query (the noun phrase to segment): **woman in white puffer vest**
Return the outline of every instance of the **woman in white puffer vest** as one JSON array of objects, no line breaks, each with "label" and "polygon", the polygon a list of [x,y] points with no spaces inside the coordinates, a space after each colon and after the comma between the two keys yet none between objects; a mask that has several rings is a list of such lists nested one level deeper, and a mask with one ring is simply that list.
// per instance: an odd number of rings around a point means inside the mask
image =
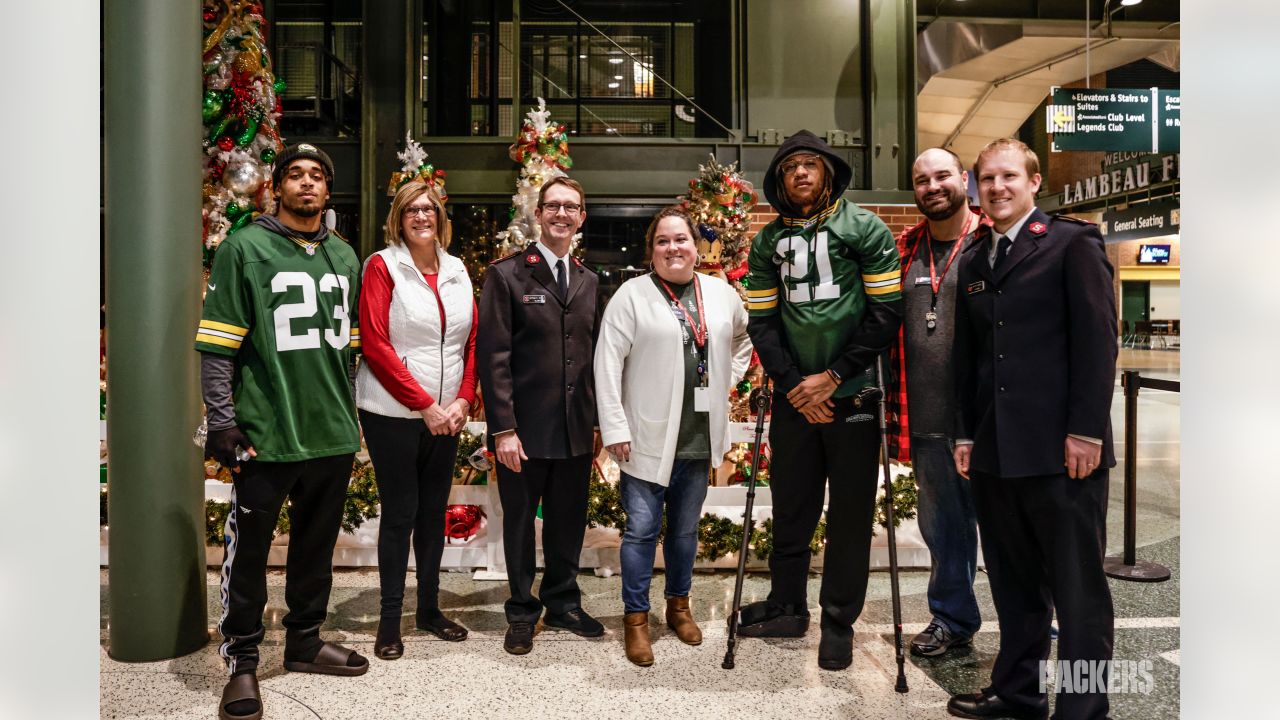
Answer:
[{"label": "woman in white puffer vest", "polygon": [[471,281],[461,260],[447,253],[452,227],[434,186],[416,180],[401,187],[393,200],[384,229],[388,247],[369,257],[365,264],[360,297],[363,358],[356,382],[356,401],[382,504],[378,548],[381,599],[381,614],[374,652],[381,660],[394,660],[403,654],[400,626],[411,534],[418,580],[416,626],[445,640],[460,641],[467,637],[466,629],[443,616],[438,605],[439,567],[444,541],[444,519],[460,433],[475,401],[476,381],[474,354],[477,314]]}]

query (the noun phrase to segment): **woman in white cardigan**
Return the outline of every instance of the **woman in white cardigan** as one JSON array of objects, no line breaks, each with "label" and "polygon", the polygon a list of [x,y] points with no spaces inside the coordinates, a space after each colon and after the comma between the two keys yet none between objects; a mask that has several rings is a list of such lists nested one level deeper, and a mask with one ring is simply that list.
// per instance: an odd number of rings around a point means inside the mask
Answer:
[{"label": "woman in white cardigan", "polygon": [[679,206],[671,206],[657,213],[646,234],[646,254],[651,256],[654,272],[625,282],[610,301],[604,313],[594,361],[597,405],[602,442],[621,468],[620,495],[628,517],[621,550],[626,657],[642,667],[654,663],[648,630],[649,590],[664,505],[668,515],[664,541],[666,622],[683,642],[697,646],[703,638],[688,608],[701,507],[706,495],[711,464],[721,460],[729,447],[728,398],[730,387],[746,372],[752,351],[747,332],[747,315],[738,294],[723,280],[695,273],[697,258],[696,237],[692,221]]}]

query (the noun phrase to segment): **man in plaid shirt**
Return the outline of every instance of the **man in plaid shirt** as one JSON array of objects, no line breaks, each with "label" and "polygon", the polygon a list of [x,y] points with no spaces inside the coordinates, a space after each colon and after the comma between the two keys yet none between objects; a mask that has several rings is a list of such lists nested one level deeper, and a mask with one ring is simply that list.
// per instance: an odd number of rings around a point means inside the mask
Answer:
[{"label": "man in plaid shirt", "polygon": [[981,216],[968,208],[967,176],[958,157],[947,149],[935,148],[922,152],[913,165],[912,176],[916,205],[926,219],[899,236],[905,309],[902,330],[891,362],[896,380],[889,394],[890,453],[900,461],[911,460],[919,490],[919,527],[931,554],[932,564],[927,596],[933,621],[911,641],[911,652],[924,656],[940,656],[951,648],[967,645],[982,623],[973,590],[977,545],[976,518],[968,484],[957,473],[951,456],[955,438],[955,398],[951,360],[952,355],[959,252],[983,222]]}]

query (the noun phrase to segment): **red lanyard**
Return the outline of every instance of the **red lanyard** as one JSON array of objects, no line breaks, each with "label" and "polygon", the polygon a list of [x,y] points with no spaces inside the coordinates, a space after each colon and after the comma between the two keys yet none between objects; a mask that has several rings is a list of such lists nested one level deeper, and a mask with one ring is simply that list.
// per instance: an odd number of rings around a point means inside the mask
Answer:
[{"label": "red lanyard", "polygon": [[659,281],[673,302],[683,313],[687,323],[691,329],[696,346],[700,349],[706,344],[707,328],[700,285],[695,274],[693,281],[694,285],[698,320],[696,325],[687,309],[664,279],[658,277]]},{"label": "red lanyard", "polygon": [[[950,266],[962,248],[964,239],[969,233],[974,220],[977,216],[966,209],[968,215],[951,251],[946,264],[943,269],[941,276],[937,274],[931,247],[931,233],[926,224],[925,231],[925,237],[929,262],[931,289],[936,302],[936,297],[942,282],[945,278]],[[907,267],[902,270],[905,274],[914,258],[918,247],[918,242],[908,260]]]}]

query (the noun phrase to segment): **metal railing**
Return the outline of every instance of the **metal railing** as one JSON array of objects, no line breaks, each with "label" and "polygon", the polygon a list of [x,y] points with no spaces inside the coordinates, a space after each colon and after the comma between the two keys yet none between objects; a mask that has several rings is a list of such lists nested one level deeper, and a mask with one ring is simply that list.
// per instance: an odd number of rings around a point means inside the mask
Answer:
[{"label": "metal railing", "polygon": [[[329,50],[321,43],[282,43],[277,48],[278,55],[282,57],[289,51],[300,51],[309,55],[314,81],[314,93],[306,96],[289,96],[288,87],[282,100],[288,103],[282,113],[285,118],[306,118],[331,121],[337,129],[355,133],[359,126],[348,121],[347,104],[349,99],[359,107],[361,86],[359,74]],[[308,107],[298,107],[298,101],[307,101]],[[332,113],[325,112],[331,103]]]}]

